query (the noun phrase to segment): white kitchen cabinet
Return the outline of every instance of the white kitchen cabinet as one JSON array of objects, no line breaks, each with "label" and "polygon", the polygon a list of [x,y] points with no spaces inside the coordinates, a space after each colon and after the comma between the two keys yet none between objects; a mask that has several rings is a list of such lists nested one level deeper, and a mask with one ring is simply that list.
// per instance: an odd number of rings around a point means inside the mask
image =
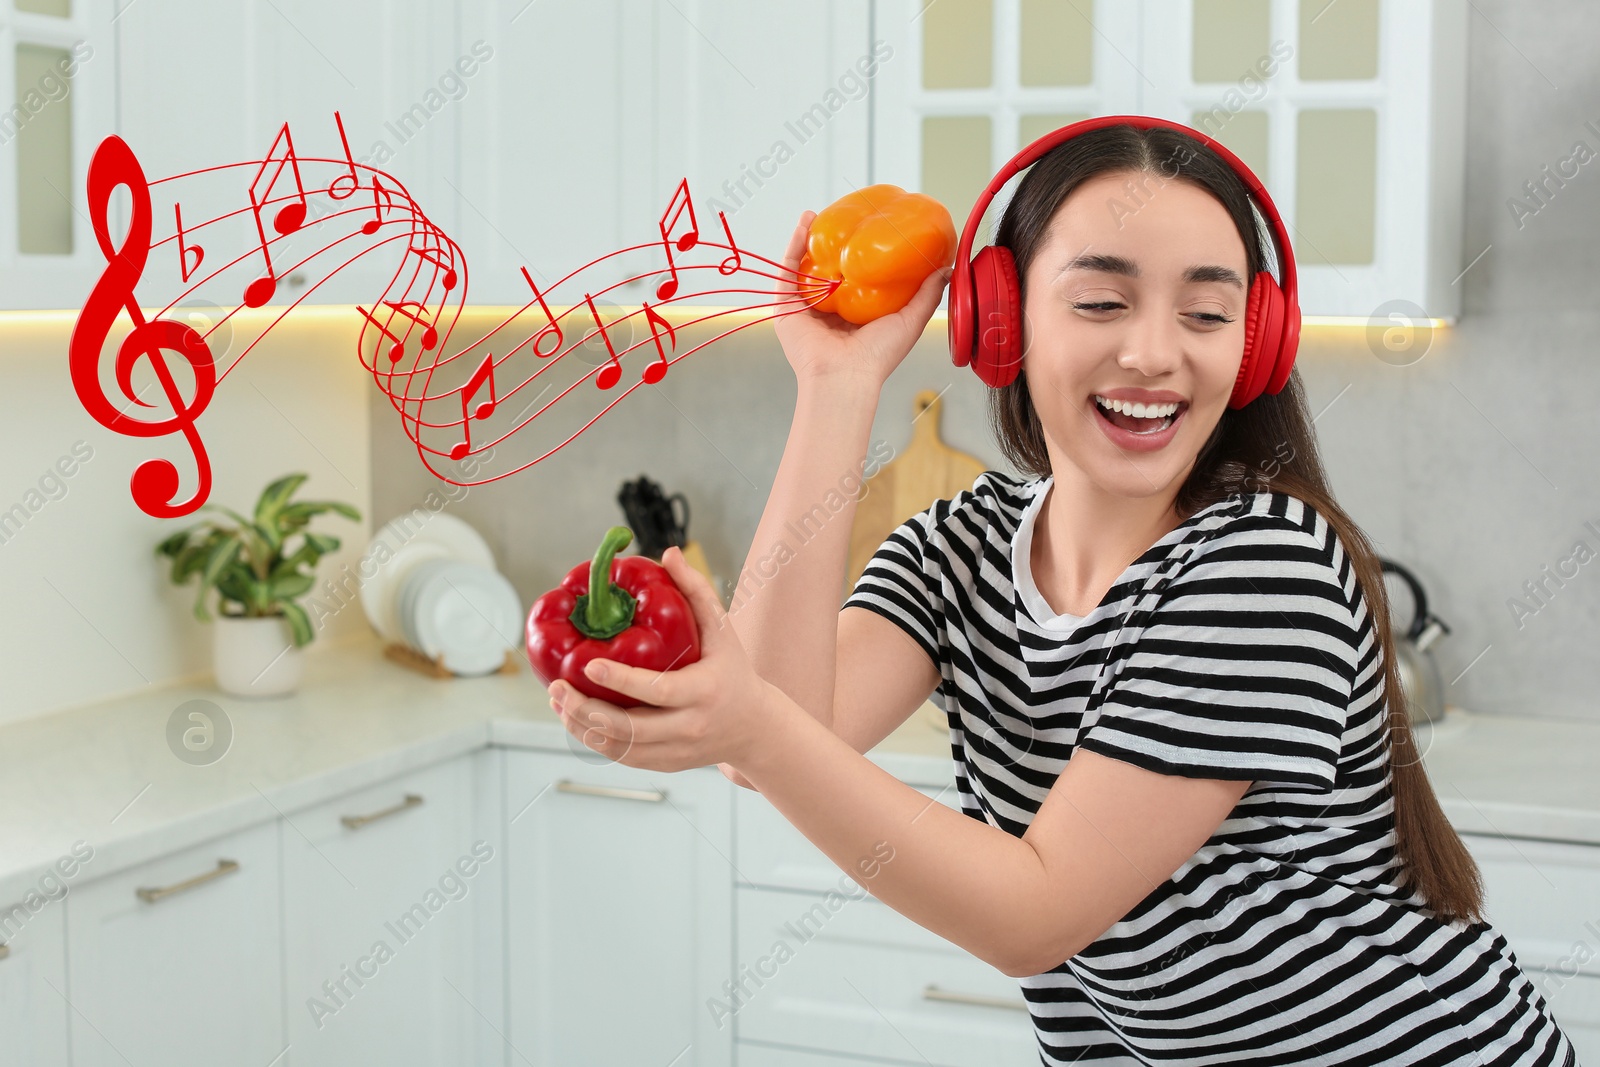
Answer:
[{"label": "white kitchen cabinet", "polygon": [[493,1002],[497,992],[475,986],[476,913],[486,896],[481,890],[502,878],[503,852],[475,824],[472,800],[473,755],[396,777],[320,805],[284,814],[283,861],[286,994],[292,1067],[370,1062],[397,1066],[463,1062],[478,1022],[475,1005]]},{"label": "white kitchen cabinet", "polygon": [[1294,241],[1303,314],[1411,323],[1426,317],[1454,320],[1460,311],[1459,274],[1479,249],[1462,249],[1462,224],[1467,5],[1455,0],[1405,2],[1300,0],[1105,0],[1067,5],[1047,0],[983,0],[935,6],[919,0],[875,0],[875,30],[906,56],[883,77],[874,125],[875,179],[922,189],[947,203],[960,226],[987,179],[1020,148],[1052,129],[1091,115],[1139,113],[1186,123],[1215,138],[1246,161],[1268,187]]},{"label": "white kitchen cabinet", "polygon": [[[462,39],[484,36],[495,45],[496,59],[485,65],[484,90],[464,99],[458,236],[474,266],[474,300],[523,304],[533,298],[518,268],[524,266],[545,292],[584,263],[630,245],[644,248],[588,269],[554,292],[552,303],[573,304],[628,277],[666,269],[660,229],[681,179],[687,179],[702,240],[727,243],[717,213],[724,213],[738,246],[777,260],[802,210],[816,210],[868,180],[869,88],[880,64],[873,59],[866,6],[839,0],[793,8],[718,0],[662,5],[566,0],[501,0],[462,12]],[[759,302],[753,294],[711,290],[771,288],[773,282],[742,273],[725,280],[714,267],[729,253],[704,246],[674,253],[682,273],[678,302],[725,305]],[[623,285],[598,298],[633,311],[644,298],[653,301],[662,274]],[[675,239],[688,227],[688,214],[667,222]]]},{"label": "white kitchen cabinet", "polygon": [[[964,1065],[1036,1064],[1038,1048],[1017,981],[875,900],[756,793],[740,788],[735,797],[736,859],[739,868],[736,977],[743,990],[733,1007],[743,1064],[752,1042],[829,1053],[876,1056],[900,1062]],[[933,802],[957,808],[955,789],[918,787]]]},{"label": "white kitchen cabinet", "polygon": [[[355,236],[307,261],[319,247],[356,232],[373,207],[370,195],[334,200],[324,192],[342,168],[313,160],[344,158],[334,111],[342,118],[353,161],[379,166],[400,180],[432,220],[452,234],[456,221],[451,195],[459,164],[459,102],[473,91],[479,64],[459,39],[451,6],[415,1],[350,0],[332,5],[311,0],[281,0],[265,5],[214,5],[195,0],[165,0],[160,5],[130,4],[118,21],[118,128],[151,180],[201,168],[264,159],[285,122],[290,128],[311,219],[299,233],[280,238],[266,221],[278,285],[270,304],[371,303],[403,258],[406,234],[391,224],[373,237]],[[186,227],[235,211],[237,219],[189,236],[207,250],[195,281],[239,257],[242,263],[197,289],[186,301],[238,305],[245,285],[266,272],[248,205],[255,168],[238,167],[151,190],[157,239],[173,233],[175,202],[181,206]],[[175,299],[184,289],[175,246],[154,250],[147,271],[149,296]],[[272,197],[291,195],[296,187],[288,169],[269,187]],[[198,40],[181,65],[171,63],[171,41]],[[376,246],[346,268],[338,265],[366,246]]]},{"label": "white kitchen cabinet", "polygon": [[71,1041],[73,1067],[110,1067],[128,1064],[275,1063],[285,1050],[278,823],[275,819],[74,888],[67,899],[69,997],[73,1008]]},{"label": "white kitchen cabinet", "polygon": [[81,303],[102,271],[104,261],[89,224],[83,177],[92,150],[104,134],[114,131],[116,98],[115,0],[79,0],[54,14],[15,10],[13,3],[0,4],[0,85],[5,103],[0,110],[0,308],[69,308]]},{"label": "white kitchen cabinet", "polygon": [[521,1063],[672,1064],[676,1067],[727,1067],[732,1057],[732,1027],[717,1024],[710,1006],[725,995],[732,957],[731,785],[712,767],[664,775],[612,764],[585,750],[589,756],[525,751],[506,752],[508,1040]]},{"label": "white kitchen cabinet", "polygon": [[[874,53],[868,5],[843,0],[792,6],[743,4],[734,0],[703,0],[675,11],[669,5],[658,12],[656,209],[659,214],[679,177],[686,177],[695,197],[701,236],[725,244],[717,213],[724,213],[739,247],[779,260],[802,211],[818,211],[842,195],[868,184],[870,90],[894,57]],[[752,299],[750,294],[711,294],[694,301],[727,306]],[[698,271],[687,277],[704,287],[719,278],[715,271]],[[738,288],[752,288],[757,279],[739,275]],[[643,236],[650,236],[654,218],[644,220]]]},{"label": "white kitchen cabinet", "polygon": [[1581,1062],[1600,1062],[1600,916],[1594,908],[1600,899],[1600,846],[1463,833],[1462,838],[1477,861],[1484,881],[1486,919],[1506,938],[1529,977],[1576,1048]]},{"label": "white kitchen cabinet", "polygon": [[[658,6],[607,0],[492,0],[459,8],[461,40],[485,40],[494,52],[459,105],[461,173],[450,207],[459,221],[452,234],[470,259],[472,302],[522,305],[533,299],[520,267],[558,304],[582,303],[586,286],[597,293],[626,275],[602,265],[557,290],[556,283],[584,263],[627,245],[648,241],[671,190],[655,189],[653,155],[658,136],[651,77]],[[596,299],[628,304],[647,291],[641,284]],[[657,262],[648,252],[638,263]]]},{"label": "white kitchen cabinet", "polygon": [[738,945],[736,978],[743,988],[735,1016],[739,1039],[948,1067],[1027,1067],[1038,1062],[1036,1039],[1018,982],[858,890],[830,896],[739,887],[738,892]]},{"label": "white kitchen cabinet", "polygon": [[0,1067],[67,1067],[70,1014],[66,998],[64,903],[41,893],[32,900],[39,908],[35,912],[19,901],[0,911]]}]

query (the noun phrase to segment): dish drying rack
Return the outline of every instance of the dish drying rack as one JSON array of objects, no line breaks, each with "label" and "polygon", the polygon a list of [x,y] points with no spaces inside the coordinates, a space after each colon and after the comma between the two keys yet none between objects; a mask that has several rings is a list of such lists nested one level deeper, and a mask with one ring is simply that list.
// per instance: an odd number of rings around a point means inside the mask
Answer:
[{"label": "dish drying rack", "polygon": [[[385,643],[383,653],[386,658],[429,677],[440,679],[453,679],[459,677],[444,665],[442,655],[433,657],[399,642]],[[516,674],[521,670],[520,661],[515,649],[506,649],[504,663],[492,674]]]}]

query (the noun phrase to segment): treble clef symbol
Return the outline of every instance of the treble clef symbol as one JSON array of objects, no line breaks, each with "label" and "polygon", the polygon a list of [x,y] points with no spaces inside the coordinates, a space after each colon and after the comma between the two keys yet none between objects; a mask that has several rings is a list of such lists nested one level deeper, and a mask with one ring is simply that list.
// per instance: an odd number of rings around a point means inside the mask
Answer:
[{"label": "treble clef symbol", "polygon": [[[87,196],[93,230],[108,263],[78,317],[68,346],[72,384],[86,411],[102,425],[121,435],[158,438],[181,430],[197,460],[198,486],[192,498],[175,503],[180,480],[175,466],[164,458],[139,463],[130,480],[131,495],[140,509],[155,517],[177,517],[196,511],[208,498],[212,480],[209,459],[194,423],[210,402],[217,381],[213,356],[204,339],[190,325],[164,318],[146,321],[134,295],[151,247],[152,215],[148,183],[136,157],[121,137],[111,136],[102,141],[89,164]],[[136,396],[131,378],[139,357],[147,356],[170,405],[172,416],[144,421],[123,412],[108,398],[100,377],[100,361],[105,342],[118,316],[125,309],[134,326],[118,347],[114,367],[116,383],[126,399],[143,408],[155,407]],[[120,247],[113,246],[106,217],[110,200],[118,185],[126,185],[132,197],[128,232]],[[162,351],[176,352],[190,363],[194,381],[194,399],[186,404]]]}]

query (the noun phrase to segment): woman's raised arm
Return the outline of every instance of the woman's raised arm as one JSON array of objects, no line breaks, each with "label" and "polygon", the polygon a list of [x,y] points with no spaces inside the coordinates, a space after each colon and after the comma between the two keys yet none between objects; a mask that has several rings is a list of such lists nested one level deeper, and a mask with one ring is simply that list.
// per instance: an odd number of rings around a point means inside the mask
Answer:
[{"label": "woman's raised arm", "polygon": [[[903,310],[858,327],[834,315],[807,310],[778,319],[774,330],[797,377],[798,397],[785,451],[730,605],[729,619],[758,673],[831,729],[841,593],[846,574],[850,530],[856,506],[853,488],[861,479],[873,419],[883,383],[909,352],[938,304],[949,271],[935,271]],[[798,270],[814,213],[802,214],[783,259],[786,266]],[[828,508],[842,496],[846,502],[838,512]]]}]

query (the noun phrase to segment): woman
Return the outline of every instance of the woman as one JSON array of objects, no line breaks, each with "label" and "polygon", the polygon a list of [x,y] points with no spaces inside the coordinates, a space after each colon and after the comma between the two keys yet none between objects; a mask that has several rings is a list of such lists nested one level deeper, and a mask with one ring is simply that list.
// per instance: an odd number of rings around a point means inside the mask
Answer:
[{"label": "woman", "polygon": [[[1244,351],[1247,284],[1266,265],[1244,183],[1217,155],[1180,131],[1109,126],[1054,147],[1024,176],[995,236],[1015,257],[1026,321],[1018,378],[990,395],[1000,447],[1029,480],[993,471],[903,523],[882,546],[839,612],[852,507],[816,509],[863,457],[880,388],[927,324],[948,275],[934,274],[904,311],[860,328],[811,311],[779,320],[777,332],[800,385],[791,434],[744,573],[760,583],[728,616],[707,582],[670,549],[663,562],[694,603],[706,646],[700,663],[661,675],[605,661],[603,683],[660,708],[627,713],[555,683],[551,701],[587,745],[628,765],[670,771],[718,762],[731,779],[758,790],[804,835],[881,901],[1022,982],[1045,1063],[1574,1065],[1575,1055],[1503,938],[1482,919],[1477,868],[1440,810],[1418,761],[1399,693],[1380,572],[1370,544],[1331,497],[1296,374],[1281,392],[1227,407]],[[933,693],[948,713],[962,814],[933,803],[862,756]],[[789,522],[821,516],[801,546],[785,542]],[[792,236],[786,263],[798,265],[811,213]],[[886,841],[891,862],[857,868]]]}]

